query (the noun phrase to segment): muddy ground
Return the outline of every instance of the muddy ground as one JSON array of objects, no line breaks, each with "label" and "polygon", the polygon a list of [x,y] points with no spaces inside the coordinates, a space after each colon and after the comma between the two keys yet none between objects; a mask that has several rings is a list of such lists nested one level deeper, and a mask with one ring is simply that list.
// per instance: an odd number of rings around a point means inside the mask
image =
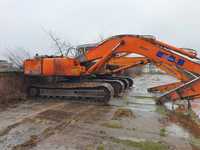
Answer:
[{"label": "muddy ground", "polygon": [[199,141],[197,137],[190,133],[188,129],[184,128],[180,123],[171,121],[165,114],[162,108],[155,105],[154,100],[154,96],[150,94],[145,90],[149,87],[165,83],[173,82],[175,79],[172,78],[165,75],[150,75],[146,74],[135,78],[135,87],[126,92],[124,96],[119,98],[115,98],[110,102],[110,106],[102,106],[68,102],[63,100],[32,100],[17,104],[5,109],[0,109],[0,150],[56,150],[54,149],[63,150],[130,150],[197,150],[199,145]]},{"label": "muddy ground", "polygon": [[21,72],[16,72],[12,71],[14,72],[0,72],[0,107],[9,105],[13,103],[17,103],[17,102],[25,100],[25,93],[24,95],[25,87],[23,73]]}]

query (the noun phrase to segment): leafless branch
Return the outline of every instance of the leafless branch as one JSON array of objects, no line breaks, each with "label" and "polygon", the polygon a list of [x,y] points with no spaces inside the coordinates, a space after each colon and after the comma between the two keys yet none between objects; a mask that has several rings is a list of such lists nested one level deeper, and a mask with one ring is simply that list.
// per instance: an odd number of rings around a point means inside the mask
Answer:
[{"label": "leafless branch", "polygon": [[54,36],[52,32],[48,32],[49,37],[53,40],[59,51],[62,56],[63,56],[62,48],[62,44],[61,44],[59,39]]},{"label": "leafless branch", "polygon": [[62,40],[59,38],[55,36],[56,35],[52,33],[54,32],[48,31],[47,31],[44,29],[43,29],[45,32],[46,33],[48,34],[50,38],[54,43],[58,50],[61,56],[70,56],[75,57],[77,54],[75,46],[74,46],[69,42],[65,42],[67,41]]},{"label": "leafless branch", "polygon": [[11,49],[7,49],[7,54],[6,52],[5,56],[8,60],[10,62],[14,65],[13,66],[19,69],[21,69],[23,66],[23,62],[24,60],[29,58],[31,57],[29,52],[22,48],[18,49],[13,49],[15,50]]}]

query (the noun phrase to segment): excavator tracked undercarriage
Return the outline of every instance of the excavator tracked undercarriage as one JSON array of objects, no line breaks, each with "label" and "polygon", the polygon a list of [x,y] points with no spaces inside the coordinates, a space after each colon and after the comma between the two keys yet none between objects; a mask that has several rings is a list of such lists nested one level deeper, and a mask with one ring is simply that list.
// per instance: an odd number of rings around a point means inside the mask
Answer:
[{"label": "excavator tracked undercarriage", "polygon": [[108,103],[111,98],[114,97],[122,96],[125,90],[129,88],[133,85],[133,81],[127,77],[105,77],[99,76],[101,77],[87,77],[67,79],[63,78],[59,79],[61,77],[57,77],[57,79],[52,81],[52,79],[48,80],[45,79],[40,77],[39,79],[34,77],[28,77],[29,86],[27,90],[28,95],[31,97],[55,98],[67,99],[67,100],[83,102],[97,103],[101,103],[104,104]]}]

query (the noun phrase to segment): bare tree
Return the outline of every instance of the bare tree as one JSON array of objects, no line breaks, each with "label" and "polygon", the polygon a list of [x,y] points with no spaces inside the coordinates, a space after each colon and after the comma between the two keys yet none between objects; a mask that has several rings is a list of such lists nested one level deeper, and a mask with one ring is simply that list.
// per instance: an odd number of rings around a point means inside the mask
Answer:
[{"label": "bare tree", "polygon": [[53,34],[52,32],[48,32],[49,37],[55,42],[55,44],[57,47],[61,55],[63,56],[63,43],[61,43],[60,39],[56,38]]},{"label": "bare tree", "polygon": [[[76,46],[74,46],[69,42],[67,42],[55,36],[56,35],[52,33],[54,32],[48,31],[46,31],[43,27],[43,31],[48,34],[48,35],[53,42],[56,47],[58,51],[56,53],[62,56],[73,57],[77,57],[80,53],[76,48]],[[31,57],[30,53],[23,48],[19,48],[15,49],[7,49],[7,53],[5,55],[6,58],[17,68],[21,69],[23,66],[23,61],[26,59],[31,58]],[[103,37],[100,33],[99,36],[100,41],[103,41],[104,38]]]},{"label": "bare tree", "polygon": [[[59,38],[51,31],[47,31],[43,26],[42,29],[50,38],[54,43],[54,44],[56,47],[58,51],[54,54],[58,54],[62,56],[72,57],[76,57],[80,55],[82,53],[76,48],[78,47],[73,45],[69,42],[66,42],[66,41]],[[99,40],[97,41],[101,42],[104,41],[104,36],[101,34],[99,34]]]},{"label": "bare tree", "polygon": [[54,43],[54,44],[56,47],[58,51],[61,56],[76,57],[78,52],[76,51],[76,47],[71,44],[70,42],[66,42],[66,41],[59,39],[61,38],[56,37],[56,35],[51,31],[47,31],[44,29],[43,29],[45,33],[47,33],[50,38]]},{"label": "bare tree", "polygon": [[32,58],[31,57],[30,53],[23,48],[18,48],[16,49],[7,49],[7,51],[5,55],[5,56],[8,60],[8,61],[12,63],[14,67],[19,68],[17,69],[22,69],[23,67],[23,61],[26,59]]}]

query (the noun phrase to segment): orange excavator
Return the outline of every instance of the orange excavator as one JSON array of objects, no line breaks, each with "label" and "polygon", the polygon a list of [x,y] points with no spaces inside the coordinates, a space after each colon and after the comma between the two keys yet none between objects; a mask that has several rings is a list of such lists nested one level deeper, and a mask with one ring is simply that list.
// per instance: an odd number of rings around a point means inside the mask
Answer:
[{"label": "orange excavator", "polygon": [[180,48],[175,47],[157,40],[154,38],[137,35],[118,35],[107,39],[83,54],[77,58],[57,57],[42,57],[25,60],[24,65],[24,73],[28,79],[29,84],[28,93],[30,96],[59,97],[84,100],[84,101],[89,100],[106,103],[111,99],[113,95],[117,95],[121,90],[117,89],[120,87],[122,88],[126,81],[130,86],[132,82],[130,78],[126,77],[107,75],[99,75],[98,72],[104,67],[107,62],[116,57],[121,55],[134,53],[139,54],[147,58],[154,63],[168,66],[176,68],[176,70],[180,70],[180,75],[184,71],[193,76],[183,83],[170,90],[157,99],[157,103],[161,104],[167,101],[186,100],[191,100],[200,97],[200,68],[199,59],[195,54]]}]

